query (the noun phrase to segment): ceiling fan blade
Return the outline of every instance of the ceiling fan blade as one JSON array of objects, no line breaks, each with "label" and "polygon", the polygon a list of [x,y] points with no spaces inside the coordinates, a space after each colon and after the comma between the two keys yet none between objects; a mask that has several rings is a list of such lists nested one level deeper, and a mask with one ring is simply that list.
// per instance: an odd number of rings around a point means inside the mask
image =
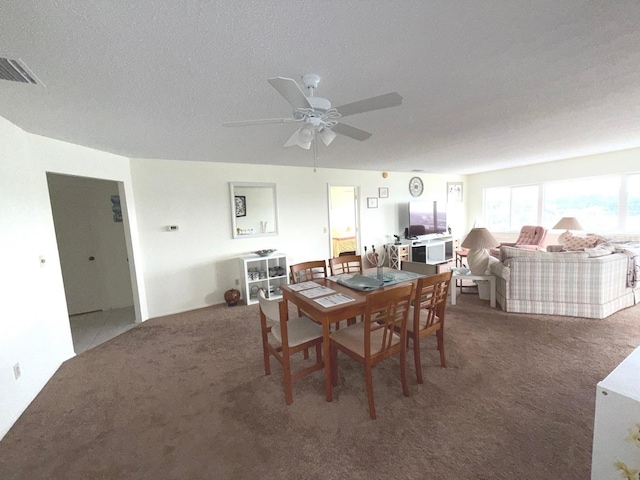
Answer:
[{"label": "ceiling fan blade", "polygon": [[332,128],[333,132],[361,141],[367,140],[372,134],[363,130],[357,128],[343,123],[339,123]]},{"label": "ceiling fan blade", "polygon": [[398,106],[402,104],[402,97],[396,92],[386,94],[365,99],[337,107],[338,112],[344,117],[351,115],[387,108]]},{"label": "ceiling fan blade", "polygon": [[294,118],[276,118],[272,119],[262,119],[242,121],[225,122],[221,125],[228,127],[245,126],[266,124],[281,123],[292,123],[302,121]]},{"label": "ceiling fan blade", "polygon": [[307,98],[295,80],[289,78],[279,77],[275,77],[268,80],[271,85],[293,106],[294,110],[301,108],[312,108]]}]

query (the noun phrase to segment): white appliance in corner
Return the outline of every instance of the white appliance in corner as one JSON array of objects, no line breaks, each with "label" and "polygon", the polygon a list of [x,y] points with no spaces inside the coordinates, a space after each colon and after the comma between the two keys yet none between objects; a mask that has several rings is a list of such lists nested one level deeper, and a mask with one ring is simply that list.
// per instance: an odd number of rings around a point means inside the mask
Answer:
[{"label": "white appliance in corner", "polygon": [[632,471],[640,471],[640,347],[638,347],[601,382],[597,385],[591,477],[592,480],[607,480],[619,478],[637,478],[637,474]]}]

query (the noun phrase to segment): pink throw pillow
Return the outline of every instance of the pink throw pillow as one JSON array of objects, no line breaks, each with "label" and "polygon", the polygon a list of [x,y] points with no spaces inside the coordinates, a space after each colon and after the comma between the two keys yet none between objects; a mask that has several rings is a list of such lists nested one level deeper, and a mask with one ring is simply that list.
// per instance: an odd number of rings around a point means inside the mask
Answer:
[{"label": "pink throw pillow", "polygon": [[599,238],[598,236],[593,235],[583,236],[585,237],[569,235],[564,241],[564,251],[582,251],[586,248],[593,248],[596,244]]}]

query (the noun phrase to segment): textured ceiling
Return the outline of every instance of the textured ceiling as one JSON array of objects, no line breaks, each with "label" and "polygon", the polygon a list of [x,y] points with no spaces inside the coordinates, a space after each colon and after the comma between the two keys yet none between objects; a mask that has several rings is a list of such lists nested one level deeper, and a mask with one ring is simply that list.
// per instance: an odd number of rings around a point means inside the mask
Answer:
[{"label": "textured ceiling", "polygon": [[364,143],[340,135],[329,147],[319,146],[318,167],[376,170],[471,173],[640,146],[640,3],[634,0],[572,1],[544,0],[462,1],[253,1],[241,0],[174,2],[163,0],[61,0],[54,2],[3,0],[0,5],[0,56],[22,59],[46,87],[0,81],[0,114],[26,131],[131,157],[224,162],[313,165],[312,151],[281,147],[297,127],[288,123],[231,128],[220,125],[228,121],[291,116],[289,105],[267,82],[268,77],[283,76],[299,80],[304,73],[317,73],[322,79],[317,94],[330,99],[334,106],[394,91],[405,97],[402,106],[353,116],[346,122],[374,134]]}]

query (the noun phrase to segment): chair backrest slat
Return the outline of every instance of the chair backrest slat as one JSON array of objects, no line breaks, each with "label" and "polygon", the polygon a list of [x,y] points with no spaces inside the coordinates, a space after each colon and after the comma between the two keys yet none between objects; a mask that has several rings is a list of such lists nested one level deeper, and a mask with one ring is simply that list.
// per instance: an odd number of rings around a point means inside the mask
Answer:
[{"label": "chair backrest slat", "polygon": [[318,260],[316,261],[312,261],[295,264],[290,266],[291,280],[293,284],[307,281],[311,281],[318,278],[323,278],[327,277],[327,269],[325,260]]},{"label": "chair backrest slat", "polygon": [[414,301],[414,322],[419,321],[421,310],[425,310],[427,313],[426,325],[422,327],[423,329],[431,327],[435,322],[437,317],[439,321],[444,321],[444,312],[451,280],[453,272],[449,271],[419,279],[417,285]]},{"label": "chair backrest slat", "polygon": [[405,335],[409,308],[411,303],[413,288],[413,284],[404,284],[394,288],[367,295],[365,310],[365,355],[370,355],[372,350],[371,340],[374,333],[380,330],[382,334],[378,345],[372,345],[376,356],[388,357],[396,350],[391,348],[399,343],[394,341],[396,330],[400,330],[402,339]]},{"label": "chair backrest slat", "polygon": [[360,255],[346,255],[329,259],[329,264],[331,272],[331,275],[337,275],[345,273],[362,274],[363,272],[362,263],[362,259]]}]

